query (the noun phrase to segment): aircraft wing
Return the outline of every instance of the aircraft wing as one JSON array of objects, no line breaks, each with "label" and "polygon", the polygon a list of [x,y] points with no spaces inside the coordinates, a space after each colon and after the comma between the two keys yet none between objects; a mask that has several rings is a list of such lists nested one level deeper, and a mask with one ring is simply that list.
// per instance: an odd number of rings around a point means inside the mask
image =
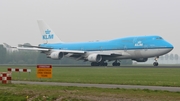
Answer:
[{"label": "aircraft wing", "polygon": [[92,52],[88,52],[90,53],[94,54],[92,53],[97,54],[107,56],[112,56],[117,55],[118,56],[122,56],[122,53],[120,52],[107,51],[96,51]]},{"label": "aircraft wing", "polygon": [[103,56],[111,56],[109,57],[114,56],[120,56],[124,55],[120,52],[116,51],[90,51],[74,50],[65,50],[61,49],[57,50],[59,49],[45,48],[47,47],[32,46],[29,47],[29,46],[25,47],[15,47],[19,50],[29,50],[40,51],[46,54],[47,55],[48,55],[54,52],[60,52],[64,53],[65,56],[75,58],[77,60],[83,60],[89,56],[91,54],[97,54]]},{"label": "aircraft wing", "polygon": [[97,54],[107,56],[116,56],[114,55],[118,56],[122,56],[122,53],[118,52],[104,51],[88,51],[74,50],[62,50],[64,49],[59,50],[53,49],[42,47],[35,46],[37,47],[35,47],[31,46],[33,47],[17,47],[17,49],[24,50],[31,50],[42,51],[46,52],[51,51],[53,52],[54,51],[58,52],[57,51],[65,53],[71,53],[72,55],[75,54],[86,54],[84,53],[91,54]]},{"label": "aircraft wing", "polygon": [[32,47],[34,48],[28,47],[17,47],[17,49],[22,50],[29,50],[42,51],[50,51],[50,49],[42,48],[38,48]]},{"label": "aircraft wing", "polygon": [[59,51],[65,53],[69,53],[80,54],[87,53],[85,51],[75,50],[51,50],[54,51]]},{"label": "aircraft wing", "polygon": [[57,53],[57,51],[65,53],[72,53],[81,54],[85,53],[85,51],[73,50],[62,50],[64,49],[60,50],[48,48],[42,47],[35,46],[37,47],[29,46],[31,47],[13,47],[11,48],[16,48],[20,50],[30,50],[41,51],[45,52],[52,51],[52,52],[56,51]]}]

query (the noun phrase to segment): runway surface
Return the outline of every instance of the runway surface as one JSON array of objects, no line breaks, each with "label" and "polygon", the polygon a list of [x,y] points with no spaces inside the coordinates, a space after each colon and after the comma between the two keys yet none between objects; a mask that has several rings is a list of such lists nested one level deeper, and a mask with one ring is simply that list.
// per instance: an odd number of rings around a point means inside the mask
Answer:
[{"label": "runway surface", "polygon": [[70,86],[85,87],[90,87],[105,88],[116,88],[131,89],[142,89],[157,90],[169,91],[174,92],[180,92],[180,87],[170,87],[154,86],[149,86],[133,85],[123,85],[107,84],[90,84],[74,83],[68,83],[52,82],[42,82],[26,81],[12,81],[13,84],[32,84],[45,85],[49,85],[64,86]]}]

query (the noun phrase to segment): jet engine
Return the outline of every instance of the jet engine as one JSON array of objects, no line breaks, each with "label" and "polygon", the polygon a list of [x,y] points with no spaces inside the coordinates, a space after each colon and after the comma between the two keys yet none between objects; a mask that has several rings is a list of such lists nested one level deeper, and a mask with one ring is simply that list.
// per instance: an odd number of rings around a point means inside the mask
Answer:
[{"label": "jet engine", "polygon": [[46,57],[54,59],[59,59],[63,58],[64,55],[63,52],[52,52],[51,54]]},{"label": "jet engine", "polygon": [[131,59],[136,61],[139,62],[145,62],[149,59],[147,58],[140,58],[136,59]]},{"label": "jet engine", "polygon": [[90,54],[87,58],[88,61],[93,62],[100,62],[102,60],[102,56],[97,54]]}]

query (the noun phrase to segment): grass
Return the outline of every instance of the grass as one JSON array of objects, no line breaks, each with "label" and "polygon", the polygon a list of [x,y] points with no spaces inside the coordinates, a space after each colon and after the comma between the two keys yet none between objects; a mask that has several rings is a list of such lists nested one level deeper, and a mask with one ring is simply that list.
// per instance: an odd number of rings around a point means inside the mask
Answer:
[{"label": "grass", "polygon": [[[0,83],[0,101],[120,101],[118,100],[126,101],[180,101],[180,92],[173,92],[153,90],[143,89],[145,90],[135,89],[118,89],[120,88],[112,89],[105,88],[73,87],[56,86],[40,85],[16,84],[9,84],[5,85]],[[60,82],[92,83],[99,84],[117,84],[138,85],[143,85],[166,86],[180,86],[180,68],[133,68],[119,67],[121,68],[115,67],[53,67],[53,75],[51,79],[40,79],[36,77],[36,67],[31,66],[26,68],[32,69],[32,73],[26,73],[12,72],[12,79],[15,80],[41,81]],[[9,67],[7,66],[1,66],[0,69],[1,72],[6,72]],[[25,68],[25,66],[19,66],[19,68]],[[15,66],[10,66],[13,68],[18,68]]]},{"label": "grass", "polygon": [[[117,68],[119,67],[53,67],[53,74],[51,79],[40,79],[36,77],[36,67],[26,67],[32,69],[32,71],[29,75],[29,73],[25,73],[13,72],[12,75],[12,79],[15,80],[21,80],[40,81],[60,82],[83,83],[87,83],[102,84],[115,84],[134,85],[142,85],[161,86],[176,86],[180,87],[180,68],[133,68],[128,67],[128,68],[123,67]],[[3,71],[7,71],[7,68],[9,67],[0,67],[0,71],[5,72]],[[22,68],[26,68],[22,66],[21,66],[19,67]],[[14,67],[12,68],[16,68],[18,67]]]},{"label": "grass", "polygon": [[133,89],[120,89],[118,88],[114,89],[98,88],[78,87],[70,87],[56,86],[38,85],[18,84],[7,84],[9,85],[0,84],[0,101],[122,101],[120,100],[125,101],[179,101],[180,99],[180,93],[178,92],[159,91],[155,90],[155,91],[151,90],[143,89],[145,90]]}]

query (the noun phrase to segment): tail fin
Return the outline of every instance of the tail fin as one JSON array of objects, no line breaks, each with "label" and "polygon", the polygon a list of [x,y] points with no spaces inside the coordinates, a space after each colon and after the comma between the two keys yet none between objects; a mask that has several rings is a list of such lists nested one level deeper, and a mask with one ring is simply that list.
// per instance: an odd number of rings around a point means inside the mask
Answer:
[{"label": "tail fin", "polygon": [[42,35],[43,42],[46,43],[55,43],[60,42],[61,43],[62,42],[56,35],[50,27],[42,20],[37,20],[41,35]]}]

